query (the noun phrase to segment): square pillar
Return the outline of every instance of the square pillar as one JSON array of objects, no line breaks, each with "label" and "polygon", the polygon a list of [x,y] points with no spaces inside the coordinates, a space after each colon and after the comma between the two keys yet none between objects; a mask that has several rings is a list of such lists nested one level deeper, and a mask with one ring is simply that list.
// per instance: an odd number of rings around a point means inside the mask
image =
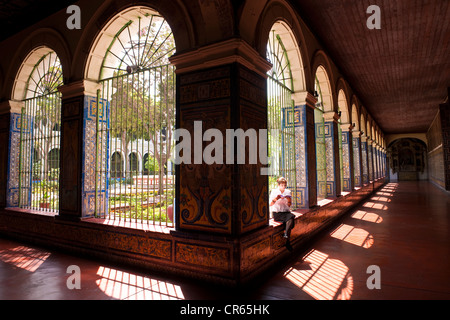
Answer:
[{"label": "square pillar", "polygon": [[369,168],[368,164],[367,139],[365,136],[361,136],[361,149],[362,177],[362,181],[363,185],[367,185],[369,182],[368,168]]},{"label": "square pillar", "polygon": [[338,124],[337,122],[339,118],[337,112],[330,112],[324,114],[324,130],[326,149],[326,167],[327,197],[336,197],[341,195],[340,163],[339,148],[339,140],[342,137],[339,135]]},{"label": "square pillar", "polygon": [[3,146],[6,158],[1,161],[5,161],[6,172],[2,172],[6,179],[1,179],[6,184],[2,187],[5,191],[4,206],[12,208],[22,206],[29,206],[31,201],[31,171],[32,157],[21,157],[22,151],[30,155],[33,146],[29,143],[21,144],[21,141],[32,141],[33,129],[33,119],[23,113],[24,102],[20,101],[5,101],[0,108],[2,119],[2,135],[5,142]]},{"label": "square pillar", "polygon": [[353,139],[352,130],[352,125],[348,124],[341,125],[342,131],[342,150],[343,172],[343,177],[342,179],[343,183],[342,190],[346,192],[351,192],[354,187],[354,181],[352,178],[354,174],[353,145],[352,137]]},{"label": "square pillar", "polygon": [[361,149],[361,132],[359,131],[354,131],[352,132],[353,138],[353,155],[354,173],[354,187],[362,187],[362,163],[361,158],[362,160]]},{"label": "square pillar", "polygon": [[374,167],[375,169],[375,162],[374,160],[376,156],[376,150],[374,150],[373,145],[373,140],[372,140],[369,138],[367,138],[367,148],[368,168],[368,180],[370,181],[374,181],[375,179],[375,172]]},{"label": "square pillar", "polygon": [[[107,209],[107,185],[108,179],[106,175],[108,171],[108,136],[100,145],[97,140],[97,134],[98,126],[108,126],[108,104],[102,100],[97,107],[97,90],[101,87],[97,82],[81,81],[60,87],[59,89],[62,95],[61,133],[60,206],[59,219],[78,220],[104,214]],[[102,175],[97,175],[98,171],[102,171]]]},{"label": "square pillar", "polygon": [[375,175],[376,179],[379,179],[381,176],[381,151],[379,146],[377,145],[375,145],[376,154],[376,158]]},{"label": "square pillar", "polygon": [[316,164],[316,155],[314,131],[314,107],[316,99],[313,95],[307,92],[299,92],[293,94],[293,99],[295,104],[294,115],[295,135],[296,139],[295,148],[296,155],[297,187],[297,202],[300,208],[311,208],[317,204]]},{"label": "square pillar", "polygon": [[[176,205],[175,218],[177,230],[192,233],[207,233],[211,235],[227,235],[235,237],[268,225],[269,220],[268,187],[268,176],[263,173],[264,165],[259,157],[256,163],[249,163],[250,147],[258,147],[258,152],[262,146],[251,146],[247,138],[243,146],[234,144],[231,150],[232,159],[227,159],[226,150],[230,145],[226,134],[241,129],[245,132],[252,130],[257,133],[267,131],[267,80],[266,73],[272,66],[246,43],[238,39],[232,39],[218,44],[214,44],[196,51],[173,56],[170,61],[176,66],[177,80],[177,127],[186,130],[186,135],[191,137],[188,159],[176,165]],[[218,144],[223,146],[223,152],[218,152],[216,162],[207,164],[202,154],[211,143],[202,139],[203,134],[210,129],[218,134]],[[245,164],[238,164],[237,149],[241,147],[245,147]]]}]

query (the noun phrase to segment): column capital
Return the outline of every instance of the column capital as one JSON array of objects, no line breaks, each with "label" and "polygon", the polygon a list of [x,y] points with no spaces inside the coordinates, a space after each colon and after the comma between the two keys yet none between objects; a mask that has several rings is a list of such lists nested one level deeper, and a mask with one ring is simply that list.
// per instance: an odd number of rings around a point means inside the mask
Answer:
[{"label": "column capital", "polygon": [[333,111],[329,112],[327,112],[323,114],[324,118],[327,123],[328,120],[328,122],[332,121],[337,122],[340,118],[337,112]]},{"label": "column capital", "polygon": [[341,128],[342,132],[351,132],[349,133],[353,132],[354,127],[353,124],[349,123],[343,123],[345,124],[341,124]]},{"label": "column capital", "polygon": [[352,131],[352,134],[354,138],[361,138],[361,131],[357,130],[356,131]]},{"label": "column capital", "polygon": [[101,83],[89,80],[82,80],[75,82],[71,83],[62,86],[58,88],[62,95],[62,99],[67,99],[84,95],[89,96],[97,96],[97,90],[101,90]]},{"label": "column capital", "polygon": [[0,115],[11,113],[16,113],[20,114],[24,105],[24,101],[8,100],[7,101],[1,102],[0,105]]},{"label": "column capital", "polygon": [[251,70],[256,72],[262,76],[267,77],[267,73],[272,67],[271,63],[264,58],[244,40],[239,38],[231,39],[205,46],[191,51],[173,55],[169,60],[173,64],[176,66],[176,73],[178,74],[195,71],[208,68],[229,64],[237,62]]},{"label": "column capital", "polygon": [[293,99],[296,106],[301,105],[305,105],[314,109],[317,102],[317,100],[314,96],[314,95],[307,91],[298,91],[293,93],[292,94],[292,101]]}]

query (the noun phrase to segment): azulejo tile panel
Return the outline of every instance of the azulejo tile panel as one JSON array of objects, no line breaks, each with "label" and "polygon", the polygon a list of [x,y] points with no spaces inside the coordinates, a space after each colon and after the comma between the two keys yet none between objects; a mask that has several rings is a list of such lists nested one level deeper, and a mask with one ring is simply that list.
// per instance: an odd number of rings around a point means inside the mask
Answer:
[{"label": "azulejo tile panel", "polygon": [[[92,216],[96,214],[102,215],[106,213],[108,200],[107,200],[109,161],[108,157],[109,151],[109,132],[108,128],[109,124],[109,102],[104,99],[100,99],[97,104],[97,97],[85,96],[84,105],[83,136],[83,148],[82,161],[83,165],[82,176],[82,213],[83,217]],[[97,139],[97,128],[107,135],[101,140]],[[94,198],[97,193],[97,199]]]},{"label": "azulejo tile panel", "polygon": [[17,113],[11,113],[10,122],[10,131],[8,145],[9,154],[7,180],[7,194],[6,203],[7,207],[17,207],[20,205],[29,205],[31,200],[31,172],[32,158],[27,156],[20,158],[21,151],[26,155],[34,154],[31,152],[32,146],[31,142],[22,144],[22,151],[21,148],[21,141],[32,141],[33,129],[33,118],[30,116],[25,116],[22,120],[22,115]]}]

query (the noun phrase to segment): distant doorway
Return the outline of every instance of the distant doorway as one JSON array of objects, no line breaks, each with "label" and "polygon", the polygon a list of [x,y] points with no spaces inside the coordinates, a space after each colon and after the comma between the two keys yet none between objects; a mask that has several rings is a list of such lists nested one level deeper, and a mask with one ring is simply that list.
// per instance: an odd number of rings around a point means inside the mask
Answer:
[{"label": "distant doorway", "polygon": [[397,175],[399,181],[414,181],[421,180],[422,175],[425,173],[425,163],[427,148],[424,142],[418,139],[411,138],[397,139],[389,146],[388,151],[390,155],[389,161],[392,172]]}]

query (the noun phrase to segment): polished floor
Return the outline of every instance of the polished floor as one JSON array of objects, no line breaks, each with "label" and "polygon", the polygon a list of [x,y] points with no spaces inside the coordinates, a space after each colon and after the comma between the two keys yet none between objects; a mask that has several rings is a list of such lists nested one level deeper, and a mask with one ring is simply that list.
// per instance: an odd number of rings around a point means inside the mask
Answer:
[{"label": "polished floor", "polygon": [[104,262],[84,258],[0,238],[0,300],[107,300],[112,299],[135,300],[165,300],[169,299],[192,300],[244,299],[253,300],[411,300],[450,300],[450,195],[427,182],[402,182],[388,184],[370,198],[347,215],[316,240],[305,251],[293,254],[286,263],[273,270],[270,276],[249,288],[236,291],[206,285],[192,280],[173,278]]}]

